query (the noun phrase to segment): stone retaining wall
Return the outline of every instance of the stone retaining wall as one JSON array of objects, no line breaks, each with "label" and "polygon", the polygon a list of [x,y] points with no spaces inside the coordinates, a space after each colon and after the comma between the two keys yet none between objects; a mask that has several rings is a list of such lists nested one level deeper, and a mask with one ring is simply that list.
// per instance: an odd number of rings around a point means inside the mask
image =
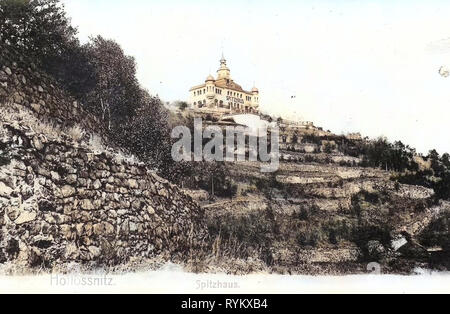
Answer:
[{"label": "stone retaining wall", "polygon": [[16,54],[9,47],[0,46],[0,106],[14,105],[16,108],[18,105],[32,110],[39,119],[44,120],[52,119],[52,121],[61,125],[81,125],[84,129],[94,132],[101,133],[101,124],[94,116],[87,114],[76,100],[65,93],[54,79],[41,71],[32,63],[25,60]]},{"label": "stone retaining wall", "polygon": [[59,263],[76,262],[94,262],[100,264],[126,263],[130,257],[153,257],[161,254],[181,257],[202,246],[207,233],[203,223],[203,212],[192,199],[175,186],[157,176],[143,165],[124,160],[119,156],[109,152],[95,153],[85,145],[65,140],[50,140],[43,134],[36,134],[29,128],[8,123],[0,123],[0,262],[13,261],[23,265],[52,267]]}]

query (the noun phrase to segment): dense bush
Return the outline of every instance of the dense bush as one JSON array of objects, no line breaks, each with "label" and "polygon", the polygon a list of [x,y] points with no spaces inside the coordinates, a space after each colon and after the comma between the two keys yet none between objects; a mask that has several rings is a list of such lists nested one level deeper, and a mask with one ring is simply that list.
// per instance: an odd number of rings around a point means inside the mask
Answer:
[{"label": "dense bush", "polygon": [[0,143],[0,166],[4,166],[9,164],[10,163],[10,159],[8,155],[7,154],[6,149],[6,145],[1,142]]},{"label": "dense bush", "polygon": [[391,232],[392,231],[389,225],[385,224],[377,224],[361,223],[352,229],[351,234],[351,239],[360,249],[362,253],[362,257],[366,262],[373,261],[374,256],[369,247],[370,242],[377,241],[384,247],[390,247],[391,241],[392,241]]},{"label": "dense bush", "polygon": [[63,6],[59,0],[0,0],[0,39],[2,43],[15,49],[20,55],[29,57],[34,59],[37,64],[53,71],[59,68],[54,64],[62,62],[67,53],[79,44],[75,36],[77,32],[75,28],[71,26],[70,21],[66,16]]},{"label": "dense bush", "polygon": [[394,180],[398,182],[403,184],[414,185],[418,185],[423,186],[428,188],[432,188],[433,187],[433,183],[430,179],[433,175],[433,174],[432,170],[428,170],[424,171],[421,171],[406,173],[393,177]]},{"label": "dense bush", "polygon": [[299,208],[293,212],[292,217],[293,219],[297,219],[301,221],[307,221],[312,217],[313,217],[319,213],[320,209],[317,205],[313,204],[314,205],[303,205],[299,206]]},{"label": "dense bush", "polygon": [[342,241],[352,241],[352,233],[351,224],[345,220],[335,220],[331,219],[324,224],[323,228],[328,237],[328,241],[332,244],[337,244]]},{"label": "dense bush", "polygon": [[419,165],[415,161],[413,157],[417,155],[416,150],[406,145],[399,141],[390,144],[384,137],[379,139],[370,141],[352,141],[341,139],[342,144],[337,147],[343,153],[347,154],[351,151],[363,159],[360,166],[380,168],[389,171],[395,171],[399,173],[391,178],[400,183],[414,185],[418,185],[434,189],[437,199],[450,200],[450,155],[446,153],[441,156],[435,150],[431,150],[425,160],[429,161],[431,165],[431,169],[419,169]]},{"label": "dense bush", "polygon": [[207,220],[207,224],[210,236],[213,238],[220,238],[222,242],[228,244],[235,243],[237,248],[234,249],[235,257],[246,258],[253,255],[254,252],[258,252],[262,260],[269,264],[271,263],[271,256],[266,250],[272,246],[272,244],[279,232],[279,227],[275,219],[273,211],[270,208],[263,211],[256,211],[249,214],[243,215],[231,213],[227,213],[219,218],[214,215]]},{"label": "dense bush", "polygon": [[114,128],[115,132],[111,134],[111,138],[118,144],[137,156],[143,161],[163,172],[166,168],[172,164],[170,130],[167,123],[168,117],[168,112],[162,107],[159,98],[151,97],[146,91],[140,90],[138,97],[142,105],[136,109],[135,114]]},{"label": "dense bush", "polygon": [[450,238],[449,234],[450,230],[450,211],[447,211],[437,219],[431,222],[429,226],[420,234],[419,239],[421,244],[428,247],[440,246],[446,250],[450,250]]},{"label": "dense bush", "polygon": [[5,155],[0,152],[0,167],[7,165],[10,163],[10,159]]},{"label": "dense bush", "polygon": [[221,162],[201,162],[192,164],[190,168],[195,179],[194,188],[201,188],[210,192],[210,194],[214,196],[225,197],[232,197],[236,196],[237,190],[237,186],[232,182],[230,178],[231,176],[227,167],[225,163]]},{"label": "dense bush", "polygon": [[364,166],[381,168],[387,170],[402,172],[406,170],[413,171],[418,171],[418,164],[413,160],[413,156],[416,154],[415,150],[399,141],[392,144],[388,142],[385,138],[380,138],[375,141],[363,142],[361,145],[361,154],[363,157],[362,165]]},{"label": "dense bush", "polygon": [[418,185],[434,189],[435,195],[437,199],[450,200],[450,168],[449,155],[445,154],[441,156],[434,150],[432,150],[427,157],[431,165],[431,169],[406,173],[393,177],[393,179],[401,183],[405,184]]},{"label": "dense bush", "polygon": [[312,247],[316,247],[321,240],[322,240],[321,236],[321,232],[320,228],[316,227],[311,227],[310,229],[297,231],[296,239],[299,246],[305,247],[306,246]]}]

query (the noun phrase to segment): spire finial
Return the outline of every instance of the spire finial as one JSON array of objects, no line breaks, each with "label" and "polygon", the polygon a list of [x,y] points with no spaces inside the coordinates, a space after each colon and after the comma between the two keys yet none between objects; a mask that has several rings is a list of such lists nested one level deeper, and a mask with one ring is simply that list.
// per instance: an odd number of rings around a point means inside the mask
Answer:
[{"label": "spire finial", "polygon": [[220,62],[220,63],[222,67],[226,67],[226,60],[222,51],[222,56]]}]

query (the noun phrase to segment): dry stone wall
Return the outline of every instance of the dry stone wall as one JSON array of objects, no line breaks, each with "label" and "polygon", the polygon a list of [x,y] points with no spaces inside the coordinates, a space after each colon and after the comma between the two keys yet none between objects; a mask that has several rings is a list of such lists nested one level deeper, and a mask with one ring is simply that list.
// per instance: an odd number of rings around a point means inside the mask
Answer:
[{"label": "dry stone wall", "polygon": [[49,140],[44,134],[35,134],[30,128],[12,123],[2,122],[0,128],[0,262],[13,261],[27,266],[52,267],[59,263],[76,262],[92,262],[100,264],[126,263],[130,257],[150,257],[161,255],[181,257],[201,247],[207,234],[203,222],[203,212],[192,199],[175,186],[157,176],[143,165],[124,160],[109,152],[95,153],[87,146],[66,140]]},{"label": "dry stone wall", "polygon": [[17,55],[7,47],[1,46],[0,53],[0,102],[1,106],[15,105],[15,107],[20,106],[32,110],[39,119],[44,120],[51,119],[55,122],[61,125],[71,125],[76,124],[81,126],[87,130],[96,132],[101,131],[100,126],[101,125],[95,117],[86,113],[78,102],[63,91],[55,80],[43,72],[38,70],[36,66]]},{"label": "dry stone wall", "polygon": [[[124,263],[133,257],[152,257],[156,256],[183,257],[202,246],[207,233],[203,220],[203,212],[192,199],[175,186],[157,176],[143,165],[128,160],[113,152],[97,150],[61,134],[44,134],[43,127],[35,128],[37,123],[45,125],[46,121],[58,126],[57,131],[76,125],[92,133],[102,134],[100,124],[95,117],[86,113],[77,101],[64,92],[53,79],[7,48],[1,46],[0,54],[0,264],[9,261],[26,266],[49,267],[73,261],[100,264],[113,264]],[[7,110],[18,110],[22,112],[32,112],[33,119],[19,121],[5,114]]]}]

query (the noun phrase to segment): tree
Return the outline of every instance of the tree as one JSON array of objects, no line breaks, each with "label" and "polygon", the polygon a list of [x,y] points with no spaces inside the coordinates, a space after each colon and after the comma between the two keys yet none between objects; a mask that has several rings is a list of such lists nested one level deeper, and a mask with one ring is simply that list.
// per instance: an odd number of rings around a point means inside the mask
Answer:
[{"label": "tree", "polygon": [[189,106],[190,105],[186,102],[184,101],[178,101],[177,103],[176,101],[176,106],[178,107],[180,111],[185,111]]},{"label": "tree", "polygon": [[66,17],[63,4],[58,0],[0,0],[0,41],[4,44],[12,48],[22,55],[34,58],[38,62],[43,65],[53,62],[52,59],[59,59],[72,47],[78,43],[76,36],[77,30],[70,25],[70,20]]},{"label": "tree", "polygon": [[427,158],[430,160],[431,164],[431,168],[433,169],[434,173],[435,176],[440,177],[445,171],[445,170],[440,160],[441,160],[439,153],[434,149],[432,150],[430,150]]},{"label": "tree", "polygon": [[94,38],[85,46],[86,52],[94,71],[95,83],[95,87],[88,93],[84,99],[89,110],[99,116],[105,124],[108,130],[113,130],[115,126],[121,124],[128,118],[134,115],[137,108],[141,107],[145,101],[142,98],[148,97],[143,95],[136,76],[136,64],[134,58],[125,55],[120,45],[111,40],[99,36]]},{"label": "tree", "polygon": [[76,28],[72,27],[64,11],[64,5],[58,0],[0,0],[0,45],[28,61],[33,63],[59,81],[63,87],[73,95],[78,98],[91,90],[95,84],[94,72],[85,50],[80,44],[76,36],[77,32]]},{"label": "tree", "polygon": [[335,148],[335,145],[330,144],[332,143],[327,142],[324,146],[324,150],[323,148],[324,153],[329,154],[331,154]]},{"label": "tree", "polygon": [[292,143],[297,144],[299,140],[299,138],[298,133],[294,133],[292,137]]},{"label": "tree", "polygon": [[444,153],[441,158],[441,161],[443,165],[444,165],[447,170],[450,170],[450,155],[448,153]]},{"label": "tree", "polygon": [[132,153],[137,156],[143,161],[163,172],[169,169],[173,162],[171,155],[171,144],[170,130],[168,122],[168,112],[163,106],[159,98],[150,96],[148,92],[141,89],[137,101],[141,106],[135,110],[135,114],[116,127],[116,130],[111,135],[115,142],[122,147],[126,148]]}]

